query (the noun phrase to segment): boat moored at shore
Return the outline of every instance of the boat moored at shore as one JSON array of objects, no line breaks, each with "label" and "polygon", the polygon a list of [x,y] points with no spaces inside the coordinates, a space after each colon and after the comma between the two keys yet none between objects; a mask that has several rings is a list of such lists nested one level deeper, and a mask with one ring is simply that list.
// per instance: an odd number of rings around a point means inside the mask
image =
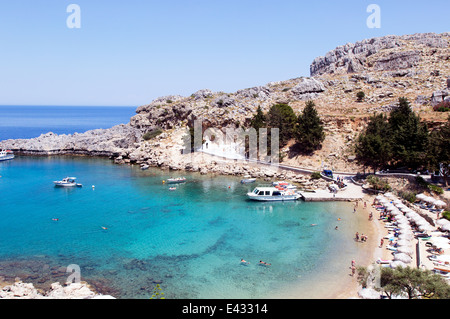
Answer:
[{"label": "boat moored at shore", "polygon": [[250,175],[246,175],[246,177],[245,175],[241,181],[241,184],[245,184],[254,183],[256,180],[256,178],[252,178]]},{"label": "boat moored at shore", "polygon": [[10,150],[1,150],[0,153],[0,161],[5,161],[14,159],[14,153]]},{"label": "boat moored at shore", "polygon": [[251,193],[247,193],[247,197],[252,200],[259,201],[294,201],[300,199],[301,195],[291,190],[281,190],[275,187],[256,187]]}]

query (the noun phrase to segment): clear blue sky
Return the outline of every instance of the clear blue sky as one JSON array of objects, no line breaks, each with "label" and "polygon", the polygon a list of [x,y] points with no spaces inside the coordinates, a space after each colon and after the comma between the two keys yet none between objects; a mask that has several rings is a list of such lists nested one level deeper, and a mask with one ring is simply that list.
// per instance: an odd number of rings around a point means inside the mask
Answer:
[{"label": "clear blue sky", "polygon": [[[214,91],[234,92],[239,89],[265,84],[269,82],[309,75],[309,67],[313,59],[340,45],[368,38],[392,34],[411,34],[421,32],[433,32],[440,33],[450,31],[449,22],[450,0],[411,1],[401,0],[350,0],[346,1],[256,0],[171,0],[167,1],[131,0],[125,1],[107,0],[0,0],[0,105],[125,105],[136,106],[149,103],[156,97],[172,94],[189,95],[200,89],[208,88]],[[381,29],[370,29],[366,26],[367,6],[373,2],[381,7]],[[81,7],[81,29],[69,29],[66,24],[67,6],[73,2]]]}]

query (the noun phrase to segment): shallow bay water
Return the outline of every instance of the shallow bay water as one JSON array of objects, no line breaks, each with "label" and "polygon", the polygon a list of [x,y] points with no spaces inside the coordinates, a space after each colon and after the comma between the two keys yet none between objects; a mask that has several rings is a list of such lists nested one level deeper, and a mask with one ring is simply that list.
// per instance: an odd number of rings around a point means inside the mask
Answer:
[{"label": "shallow bay water", "polygon": [[[22,277],[43,286],[57,280],[65,281],[69,274],[65,272],[67,265],[74,264],[80,267],[82,279],[120,298],[149,298],[156,284],[160,284],[167,298],[275,298],[291,286],[302,287],[302,280],[308,278],[307,290],[312,277],[322,278],[332,270],[337,274],[348,272],[341,260],[351,260],[358,248],[352,238],[357,225],[350,204],[337,202],[317,203],[294,202],[262,203],[247,200],[245,194],[258,184],[242,185],[239,178],[164,171],[157,169],[141,170],[136,166],[119,166],[106,159],[78,157],[18,157],[12,161],[0,163],[0,193],[2,197],[2,208],[0,214],[0,274],[6,278]],[[55,188],[52,181],[75,175],[84,187],[71,189]],[[186,176],[187,183],[176,185],[174,192],[161,181],[174,176]],[[269,267],[259,265],[260,260],[270,263]],[[240,263],[242,258],[250,262],[247,266]]]}]

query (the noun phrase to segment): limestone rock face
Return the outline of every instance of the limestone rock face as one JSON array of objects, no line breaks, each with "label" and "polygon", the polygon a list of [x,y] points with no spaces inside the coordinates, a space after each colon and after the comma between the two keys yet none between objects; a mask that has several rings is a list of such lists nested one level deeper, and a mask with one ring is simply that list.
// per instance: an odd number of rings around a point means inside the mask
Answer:
[{"label": "limestone rock face", "polygon": [[[326,74],[342,74],[366,71],[373,69],[377,70],[393,70],[409,68],[416,65],[421,59],[421,52],[416,50],[417,46],[429,48],[447,48],[449,44],[447,39],[448,33],[439,34],[429,33],[400,36],[388,36],[364,40],[353,44],[347,44],[339,47],[329,52],[324,56],[316,58],[311,65],[310,70],[311,76],[316,76]],[[387,51],[387,56],[382,53]],[[375,61],[371,60],[375,55]]]},{"label": "limestone rock face", "polygon": [[45,155],[57,155],[70,154],[108,156],[119,154],[125,149],[135,148],[134,143],[140,142],[141,132],[129,125],[120,125],[107,129],[100,129],[88,131],[84,133],[77,133],[70,135],[58,135],[50,132],[42,135],[36,138],[30,139],[6,140],[0,142],[0,148],[5,149],[9,149],[26,154]]},{"label": "limestone rock face", "polygon": [[113,296],[98,294],[91,290],[86,283],[69,283],[63,286],[59,282],[51,284],[51,288],[48,292],[42,293],[38,292],[36,288],[30,283],[24,283],[20,281],[4,287],[0,291],[0,299],[115,299]]},{"label": "limestone rock face", "polygon": [[377,71],[396,70],[403,69],[407,69],[415,66],[421,60],[420,51],[407,51],[405,52],[393,52],[388,55],[384,57],[379,58],[375,63],[374,68]]},{"label": "limestone rock face", "polygon": [[319,81],[313,78],[302,78],[299,84],[297,84],[293,89],[292,87],[291,93],[295,99],[303,101],[309,100],[313,100],[318,94],[325,91],[325,86]]}]

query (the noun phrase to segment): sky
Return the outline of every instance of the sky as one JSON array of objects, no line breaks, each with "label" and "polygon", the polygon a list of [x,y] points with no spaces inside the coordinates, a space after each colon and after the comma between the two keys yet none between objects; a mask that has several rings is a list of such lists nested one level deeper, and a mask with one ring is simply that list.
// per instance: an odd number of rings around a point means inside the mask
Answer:
[{"label": "sky", "polygon": [[[0,105],[73,105],[136,106],[148,104],[157,97],[169,95],[188,96],[201,89],[228,92],[309,75],[309,68],[312,61],[338,46],[373,37],[431,32],[440,33],[450,31],[450,23],[444,12],[450,12],[450,0],[415,1],[391,0],[304,1],[300,0],[225,0],[126,0],[0,0]],[[369,4],[376,4],[380,9],[380,28],[369,28],[366,21],[373,12],[366,12]],[[70,4],[78,4],[79,16],[74,16],[78,11],[67,10]],[[80,23],[78,28],[69,28],[76,22]]]}]

